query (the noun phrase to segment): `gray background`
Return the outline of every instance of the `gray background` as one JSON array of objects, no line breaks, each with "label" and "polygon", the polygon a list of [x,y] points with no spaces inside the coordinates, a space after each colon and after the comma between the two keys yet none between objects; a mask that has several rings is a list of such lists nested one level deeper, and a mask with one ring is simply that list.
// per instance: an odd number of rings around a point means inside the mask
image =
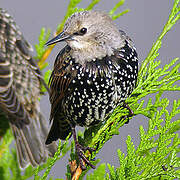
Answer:
[{"label": "gray background", "polygon": [[[119,28],[123,30],[132,38],[135,43],[139,57],[139,63],[141,63],[147,55],[154,42],[162,30],[163,26],[167,20],[174,2],[171,0],[153,0],[149,1],[139,0],[126,0],[125,5],[118,9],[118,13],[128,7],[131,11],[116,21]],[[8,11],[13,17],[23,33],[26,39],[33,45],[37,42],[41,27],[51,28],[52,32],[54,32],[57,26],[64,17],[69,0],[64,0],[40,1],[34,0],[27,1],[21,0],[0,0],[0,6]],[[102,162],[106,162],[118,167],[117,150],[119,148],[124,152],[126,152],[126,146],[125,142],[127,135],[131,135],[135,146],[137,146],[139,142],[138,136],[139,134],[139,126],[142,125],[147,129],[148,121],[144,117],[139,115],[139,116],[133,118],[128,125],[120,128],[120,135],[112,137],[114,138],[106,143],[102,150],[96,157],[102,159]],[[163,46],[160,50],[160,56],[158,57],[162,62],[163,66],[172,59],[180,56],[180,47],[179,43],[180,39],[180,24],[176,24],[163,40]],[[65,166],[68,162],[68,156],[65,156],[63,159],[57,162],[51,171],[50,176],[65,178],[66,167]],[[102,10],[108,12],[119,0],[102,0],[95,8],[97,10]],[[42,111],[48,120],[50,107],[47,95],[41,100],[41,107]],[[63,43],[57,45],[48,59],[49,65],[47,69],[51,69],[56,56],[58,52],[64,45]],[[170,97],[173,99],[178,99],[177,93],[166,93],[165,96]],[[91,1],[89,0],[83,0],[79,7],[86,7]]]}]

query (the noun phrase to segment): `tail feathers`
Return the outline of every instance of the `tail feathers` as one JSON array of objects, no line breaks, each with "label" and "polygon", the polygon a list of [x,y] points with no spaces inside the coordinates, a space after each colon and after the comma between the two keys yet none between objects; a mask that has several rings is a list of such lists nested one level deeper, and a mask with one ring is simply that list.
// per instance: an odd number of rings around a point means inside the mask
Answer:
[{"label": "tail feathers", "polygon": [[49,144],[58,139],[65,140],[66,138],[72,130],[71,129],[70,124],[69,126],[68,122],[63,118],[56,119],[58,118],[54,119],[49,133],[46,141],[46,144]]},{"label": "tail feathers", "polygon": [[[48,132],[49,132],[48,125],[46,124],[49,124],[44,122],[46,122],[43,117],[44,116],[40,115],[40,119],[42,119],[38,122],[40,122],[40,125],[42,133],[43,144],[45,144],[46,138],[47,140]],[[50,143],[52,144],[46,145],[45,146],[48,152],[48,155],[51,157],[53,157],[57,150],[57,144],[54,142]]]},{"label": "tail feathers", "polygon": [[21,168],[26,168],[27,165],[29,165],[29,162],[32,166],[36,166],[41,163],[45,161],[47,157],[47,154],[43,145],[40,138],[38,130],[34,128],[32,124],[30,125],[26,125],[21,128],[19,128],[15,125],[11,124],[12,130],[15,137],[16,143],[17,152],[19,163]]},{"label": "tail feathers", "polygon": [[14,123],[10,123],[15,139],[16,143],[17,152],[19,163],[21,168],[25,168],[30,164],[35,167],[36,166],[40,164],[45,162],[48,157],[49,154],[49,156],[53,156],[57,150],[57,146],[54,142],[47,147],[45,144],[45,140],[47,136],[48,133],[47,124],[45,120],[41,115],[39,119],[30,119],[30,123],[29,124],[25,124],[22,126],[18,126],[18,125]]}]

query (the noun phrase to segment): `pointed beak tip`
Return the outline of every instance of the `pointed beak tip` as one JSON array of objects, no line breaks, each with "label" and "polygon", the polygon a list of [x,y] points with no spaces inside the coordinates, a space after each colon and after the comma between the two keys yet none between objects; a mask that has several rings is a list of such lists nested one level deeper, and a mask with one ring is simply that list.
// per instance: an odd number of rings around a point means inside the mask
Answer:
[{"label": "pointed beak tip", "polygon": [[50,41],[47,42],[43,45],[47,46],[50,46],[51,45]]},{"label": "pointed beak tip", "polygon": [[57,35],[57,36],[50,40],[46,43],[44,44],[47,46],[52,45],[58,42],[63,41],[70,38],[70,36],[69,35],[65,35],[64,32],[61,32],[61,33]]},{"label": "pointed beak tip", "polygon": [[45,46],[49,46],[54,44],[58,42],[58,40],[57,35],[55,38],[51,39],[45,43]]}]

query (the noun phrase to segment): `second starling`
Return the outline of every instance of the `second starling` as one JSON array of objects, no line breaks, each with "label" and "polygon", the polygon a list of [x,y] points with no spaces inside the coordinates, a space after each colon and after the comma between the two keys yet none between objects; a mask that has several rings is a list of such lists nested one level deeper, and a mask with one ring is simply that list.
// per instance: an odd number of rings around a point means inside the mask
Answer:
[{"label": "second starling", "polygon": [[56,58],[53,71],[50,78],[50,92],[51,112],[50,119],[52,123],[51,129],[47,138],[46,145],[59,138],[63,140],[72,132],[75,142],[75,146],[82,170],[84,169],[83,160],[88,165],[94,168],[94,167],[84,155],[83,151],[87,149],[81,146],[78,142],[76,137],[75,128],[76,125],[87,127],[94,125],[105,120],[110,113],[119,105],[123,104],[124,100],[131,94],[136,84],[138,69],[138,60],[136,50],[132,41],[125,33],[117,28],[111,18],[105,13],[97,11],[83,11],[72,15],[65,23],[63,31],[57,36],[48,42],[47,41],[47,46],[62,41],[66,41],[67,45],[61,50]]},{"label": "second starling", "polygon": [[48,132],[48,124],[40,111],[39,96],[40,98],[41,83],[45,85],[43,78],[39,69],[31,55],[31,49],[29,44],[24,38],[18,27],[11,16],[4,10],[0,8],[0,124],[5,124],[5,121],[8,120],[14,136],[15,137],[17,153],[19,164],[21,168],[26,168],[30,163],[33,167],[43,163],[47,160],[48,156],[53,156],[57,150],[57,146],[54,142],[48,146],[45,146],[45,140],[47,136]]}]

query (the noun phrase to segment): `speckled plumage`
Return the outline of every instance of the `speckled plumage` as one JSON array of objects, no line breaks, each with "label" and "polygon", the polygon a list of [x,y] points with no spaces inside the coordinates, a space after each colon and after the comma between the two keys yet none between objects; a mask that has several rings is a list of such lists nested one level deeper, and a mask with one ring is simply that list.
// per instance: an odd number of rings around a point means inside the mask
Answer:
[{"label": "speckled plumage", "polygon": [[[22,35],[19,29],[16,25],[11,16],[4,10],[0,8],[0,109],[7,118],[9,120],[11,128],[15,137],[16,143],[17,153],[19,161],[21,168],[25,168],[29,163],[35,166],[43,162],[45,162],[49,154],[52,156],[56,151],[57,147],[56,144],[49,145],[49,147],[45,147],[45,139],[48,132],[47,123],[46,121],[40,112],[39,100],[40,92],[40,82],[45,84],[42,78],[39,70],[30,53],[31,49],[29,45]],[[6,118],[1,118],[2,120],[6,120]]]},{"label": "speckled plumage", "polygon": [[[54,68],[50,80],[50,86],[51,118],[53,121],[52,127],[46,142],[48,143],[58,139],[65,139],[66,137],[76,125],[89,127],[101,121],[104,121],[108,115],[130,95],[136,84],[138,69],[138,62],[136,50],[130,38],[122,31],[118,30],[109,16],[101,12],[95,11],[84,11],[86,12],[77,13],[67,20],[62,34],[47,43],[50,44],[60,41],[64,37],[68,45],[60,51],[55,61]],[[82,31],[82,27],[87,29]]]}]

